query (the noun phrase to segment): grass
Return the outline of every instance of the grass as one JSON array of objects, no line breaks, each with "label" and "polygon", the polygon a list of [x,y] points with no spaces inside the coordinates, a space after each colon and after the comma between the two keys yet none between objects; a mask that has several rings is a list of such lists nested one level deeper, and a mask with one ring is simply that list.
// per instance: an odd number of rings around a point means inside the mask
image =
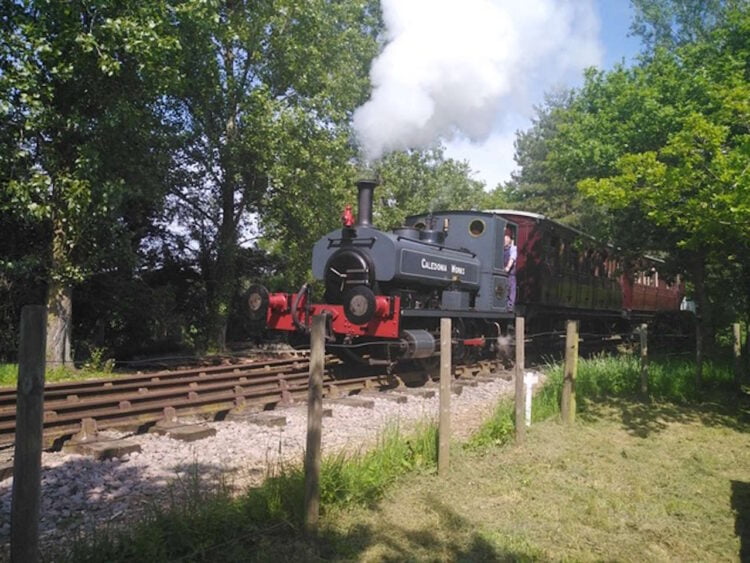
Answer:
[{"label": "grass", "polygon": [[450,476],[444,480],[409,477],[392,490],[375,511],[354,509],[330,523],[321,550],[337,561],[500,561],[504,560],[637,561],[733,561],[747,544],[746,522],[750,515],[750,438],[747,427],[720,414],[704,412],[697,414],[689,406],[653,405],[646,418],[633,418],[628,414],[642,404],[620,400],[616,404],[590,405],[587,421],[567,428],[550,419],[529,428],[525,445],[490,449],[480,453],[472,451],[456,459]]},{"label": "grass", "polygon": [[509,445],[513,435],[513,405],[502,402],[486,425],[462,448],[454,447],[450,476],[435,476],[437,432],[431,426],[405,438],[394,428],[385,433],[376,449],[351,457],[339,456],[323,461],[321,534],[316,542],[306,541],[301,533],[304,486],[301,467],[285,467],[262,486],[234,499],[225,489],[206,490],[198,474],[180,484],[183,490],[166,509],[155,509],[147,520],[127,532],[100,533],[92,543],[80,542],[69,556],[70,561],[178,560],[183,561],[381,561],[614,560],[623,561],[732,560],[750,556],[750,436],[746,404],[731,393],[731,363],[706,363],[704,393],[695,389],[692,363],[673,359],[652,360],[650,367],[650,402],[637,399],[641,368],[633,357],[581,360],[576,385],[579,411],[576,424],[567,427],[558,422],[561,369],[550,365],[547,385],[534,397],[534,421],[522,446]]},{"label": "grass", "polygon": [[[72,381],[99,378],[108,378],[117,376],[109,367],[97,368],[85,366],[81,369],[75,369],[64,367],[53,368],[45,371],[45,382]],[[0,364],[0,387],[5,386],[16,387],[18,378],[18,364]]]},{"label": "grass", "polygon": [[17,364],[0,364],[0,386],[14,386],[17,384],[18,366]]}]

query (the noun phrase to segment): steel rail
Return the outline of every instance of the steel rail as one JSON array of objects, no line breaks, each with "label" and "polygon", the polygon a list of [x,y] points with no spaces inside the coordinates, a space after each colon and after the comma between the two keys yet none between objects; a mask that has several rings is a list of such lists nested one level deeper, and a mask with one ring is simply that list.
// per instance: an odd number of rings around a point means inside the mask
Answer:
[{"label": "steel rail", "polygon": [[[79,381],[54,382],[45,384],[45,397],[65,394],[104,393],[111,392],[117,389],[132,387],[141,383],[151,383],[177,381],[191,377],[198,377],[232,375],[249,371],[254,374],[263,369],[267,373],[275,373],[289,367],[293,369],[299,369],[308,365],[306,359],[293,358],[295,359],[280,359],[241,364],[159,371],[150,373],[140,373],[118,377],[88,379]],[[16,403],[16,387],[0,387],[0,406]]]}]

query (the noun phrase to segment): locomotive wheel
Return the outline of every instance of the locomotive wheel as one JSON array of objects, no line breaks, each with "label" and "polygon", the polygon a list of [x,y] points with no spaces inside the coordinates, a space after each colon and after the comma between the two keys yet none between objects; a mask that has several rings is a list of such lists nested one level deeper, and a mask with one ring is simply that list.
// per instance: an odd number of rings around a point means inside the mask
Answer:
[{"label": "locomotive wheel", "polygon": [[375,314],[376,301],[374,293],[369,287],[363,286],[357,286],[347,291],[343,297],[344,313],[347,319],[353,324],[361,325],[370,322]]},{"label": "locomotive wheel", "polygon": [[269,303],[269,292],[263,285],[252,285],[249,289],[247,294],[246,301],[248,308],[248,313],[251,320],[256,321],[265,320]]}]

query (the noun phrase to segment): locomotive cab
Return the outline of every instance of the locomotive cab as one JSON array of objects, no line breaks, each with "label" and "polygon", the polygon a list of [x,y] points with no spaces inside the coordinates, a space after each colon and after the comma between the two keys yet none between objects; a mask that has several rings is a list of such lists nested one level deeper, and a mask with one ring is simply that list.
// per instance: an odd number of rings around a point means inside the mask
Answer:
[{"label": "locomotive cab", "polygon": [[458,248],[470,253],[479,260],[478,280],[475,290],[467,292],[464,288],[451,287],[442,292],[441,309],[450,310],[469,310],[492,313],[513,313],[508,305],[508,276],[504,269],[503,247],[505,228],[515,229],[515,225],[509,222],[504,218],[492,213],[473,211],[445,211],[431,214],[410,216],[406,220],[406,226],[428,233],[433,230],[431,226],[436,224],[449,225],[444,231],[443,245],[453,248]]}]

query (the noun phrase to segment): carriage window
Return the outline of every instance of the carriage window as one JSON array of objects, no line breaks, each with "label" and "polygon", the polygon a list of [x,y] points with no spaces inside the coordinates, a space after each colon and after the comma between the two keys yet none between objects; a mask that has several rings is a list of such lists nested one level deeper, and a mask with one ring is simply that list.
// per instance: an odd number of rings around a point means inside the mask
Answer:
[{"label": "carriage window", "polygon": [[422,221],[419,221],[414,224],[414,228],[418,230],[423,230],[426,228],[426,224]]},{"label": "carriage window", "polygon": [[481,236],[485,230],[485,225],[484,221],[479,219],[475,219],[470,223],[469,227],[469,231],[472,236],[477,237]]}]

